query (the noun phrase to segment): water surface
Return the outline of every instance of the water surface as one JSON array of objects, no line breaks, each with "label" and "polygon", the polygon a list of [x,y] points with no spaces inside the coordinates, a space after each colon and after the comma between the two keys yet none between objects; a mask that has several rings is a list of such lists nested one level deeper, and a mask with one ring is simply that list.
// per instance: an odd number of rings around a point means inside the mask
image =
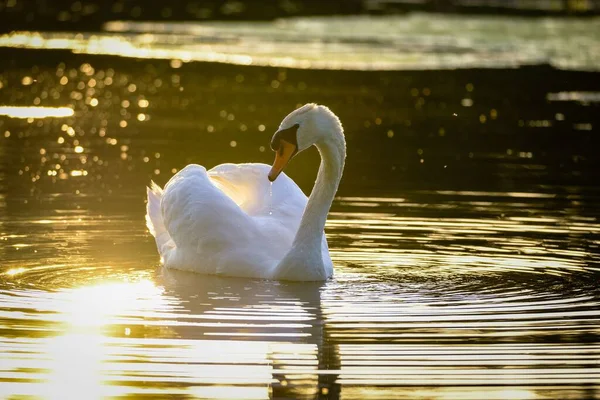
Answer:
[{"label": "water surface", "polygon": [[[599,80],[597,74],[542,67],[497,70],[427,71],[322,71],[124,58],[60,51],[2,49],[0,60],[0,260],[0,394],[4,397],[78,398],[131,396],[209,398],[317,398],[496,399],[599,398],[600,270],[600,198],[597,133]],[[152,178],[161,184],[190,161],[212,166],[223,162],[272,162],[268,144],[283,115],[309,100],[329,105],[342,119],[349,145],[346,172],[325,228],[337,273],[326,283],[291,283],[211,277],[163,270],[143,220],[145,187]],[[310,150],[292,161],[288,172],[308,194],[317,171],[318,154]]]},{"label": "water surface", "polygon": [[420,14],[414,13],[408,15],[380,16],[349,16],[290,18],[266,22],[147,22],[115,21],[106,23],[103,32],[14,32],[0,36],[0,46],[5,47],[68,49],[78,53],[116,55],[126,57],[168,59],[310,69],[393,70],[476,68],[513,68],[525,65],[549,64],[560,69],[598,71],[600,48],[599,18],[580,19],[558,18],[540,18]]}]

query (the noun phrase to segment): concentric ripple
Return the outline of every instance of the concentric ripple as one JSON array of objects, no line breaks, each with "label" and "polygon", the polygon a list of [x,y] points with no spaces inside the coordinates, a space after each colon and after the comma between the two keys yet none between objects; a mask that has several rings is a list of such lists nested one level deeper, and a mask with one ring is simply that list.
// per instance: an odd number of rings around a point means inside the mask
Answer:
[{"label": "concentric ripple", "polygon": [[[156,257],[138,257],[140,253],[153,254],[153,243],[133,217],[125,215],[97,215],[90,211],[58,216],[51,212],[36,219],[19,218],[4,222],[5,262],[0,277],[0,368],[1,394],[53,397],[66,393],[83,396],[92,388],[98,396],[146,395],[221,398],[258,398],[279,397],[312,398],[319,394],[347,398],[432,398],[479,398],[482,385],[488,398],[598,397],[600,346],[600,296],[594,248],[600,226],[592,216],[545,212],[547,201],[560,201],[545,193],[408,192],[403,198],[343,197],[336,201],[328,225],[329,242],[338,272],[334,280],[321,284],[299,284],[200,276],[157,268]],[[73,240],[77,245],[77,254],[70,254],[55,243]],[[108,231],[111,239],[99,252],[96,244]],[[44,227],[40,236],[24,235],[33,226]]]}]

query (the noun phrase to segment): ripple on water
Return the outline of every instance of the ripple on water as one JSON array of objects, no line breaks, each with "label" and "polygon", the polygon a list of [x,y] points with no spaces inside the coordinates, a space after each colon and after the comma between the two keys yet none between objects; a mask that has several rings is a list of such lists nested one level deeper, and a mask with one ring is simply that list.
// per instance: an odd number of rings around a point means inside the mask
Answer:
[{"label": "ripple on water", "polygon": [[[340,252],[332,251],[333,256],[341,263],[356,263],[362,267],[371,266],[377,274],[422,275],[439,274],[455,276],[461,274],[480,276],[503,276],[513,273],[552,275],[594,274],[600,271],[600,265],[593,260],[596,247],[592,240],[600,231],[600,225],[595,217],[582,219],[581,215],[548,211],[544,203],[555,196],[550,194],[518,193],[439,192],[434,194],[417,193],[418,199],[339,198],[340,210],[331,212],[327,227],[331,241],[339,244]],[[484,210],[473,210],[473,202],[460,199],[463,195],[469,198],[492,197],[510,199],[485,205]],[[521,210],[513,210],[513,201],[517,203]],[[424,205],[428,208],[423,211],[418,210]]]},{"label": "ripple on water", "polygon": [[[19,218],[3,226],[8,262],[0,273],[0,375],[3,393],[44,396],[66,393],[83,396],[91,390],[103,396],[154,394],[198,397],[313,398],[320,392],[348,398],[480,398],[483,385],[489,399],[598,397],[600,345],[600,299],[595,242],[600,229],[594,216],[546,211],[543,202],[558,201],[552,197],[527,194],[420,193],[409,192],[402,198],[341,198],[335,203],[327,228],[337,273],[333,280],[315,284],[220,278],[156,269],[157,258],[140,255],[154,253],[153,243],[133,216],[45,215],[36,220]],[[35,228],[44,230],[41,236],[26,234]],[[66,249],[55,244],[61,241],[71,241]],[[29,245],[16,251],[15,242]],[[473,201],[484,209],[474,210]],[[495,200],[484,206],[486,198]]]}]

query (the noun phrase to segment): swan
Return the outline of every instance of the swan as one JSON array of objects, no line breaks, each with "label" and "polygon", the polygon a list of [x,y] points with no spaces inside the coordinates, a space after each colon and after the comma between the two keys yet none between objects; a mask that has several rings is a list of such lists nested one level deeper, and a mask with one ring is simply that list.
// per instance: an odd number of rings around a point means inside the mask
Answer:
[{"label": "swan", "polygon": [[[150,233],[154,236],[162,264],[167,268],[191,271],[196,273],[237,277],[297,281],[323,281],[333,276],[333,267],[324,233],[326,218],[342,176],[346,154],[346,145],[342,126],[337,116],[325,106],[309,103],[285,116],[271,141],[271,148],[276,154],[273,166],[257,163],[235,164],[221,164],[207,171],[205,167],[194,164],[188,165],[170,179],[163,190],[153,182],[147,190],[146,222]],[[292,157],[314,145],[322,157],[316,181],[308,199],[296,183],[282,172]]]}]

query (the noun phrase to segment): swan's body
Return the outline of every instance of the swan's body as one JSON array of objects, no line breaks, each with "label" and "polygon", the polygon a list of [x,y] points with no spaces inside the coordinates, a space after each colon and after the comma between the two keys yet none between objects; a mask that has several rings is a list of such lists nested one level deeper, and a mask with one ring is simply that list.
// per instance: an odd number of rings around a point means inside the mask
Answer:
[{"label": "swan's body", "polygon": [[155,239],[162,261],[166,267],[208,274],[253,278],[314,281],[328,279],[334,272],[323,230],[327,214],[341,177],[345,156],[345,142],[339,120],[325,107],[309,104],[290,114],[281,124],[280,132],[293,131],[297,136],[295,147],[300,151],[315,143],[323,157],[316,182],[309,200],[292,180],[284,174],[277,177],[293,153],[284,162],[279,159],[283,148],[289,144],[284,136],[280,143],[274,136],[275,145],[281,144],[276,161],[280,166],[269,171],[270,167],[264,164],[222,164],[208,171],[200,165],[189,165],[171,178],[163,190],[155,185],[148,189],[147,224]]},{"label": "swan's body", "polygon": [[[282,174],[272,185],[267,178],[270,166],[263,164],[222,164],[208,171],[200,165],[188,165],[168,182],[163,191],[155,185],[148,193],[149,205],[154,204],[157,211],[155,219],[152,212],[148,212],[148,224],[152,227],[163,262],[167,267],[207,274],[247,277],[273,278],[272,267],[283,258],[291,246],[308,199],[292,179]],[[332,267],[325,237],[321,234],[323,262],[327,267],[327,277],[332,275]],[[152,221],[162,218],[163,227]]]}]

